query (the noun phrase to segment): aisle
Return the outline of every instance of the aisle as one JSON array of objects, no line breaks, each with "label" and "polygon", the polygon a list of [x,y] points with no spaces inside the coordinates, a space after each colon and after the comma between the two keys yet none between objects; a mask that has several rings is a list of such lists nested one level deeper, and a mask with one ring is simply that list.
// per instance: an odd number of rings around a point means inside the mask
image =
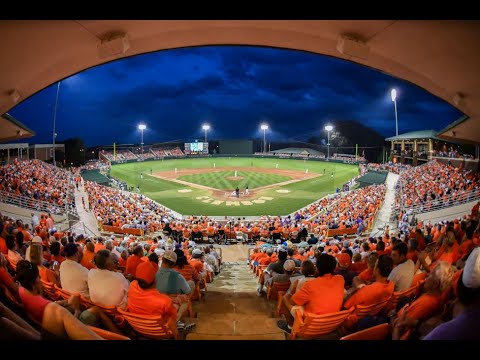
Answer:
[{"label": "aisle", "polygon": [[[197,324],[196,328],[187,336],[186,340],[205,339],[229,340],[233,339],[244,340],[250,339],[267,340],[285,340],[285,333],[276,326],[277,319],[272,317],[275,305],[273,301],[268,301],[263,297],[258,297],[256,293],[257,279],[247,265],[245,258],[223,263],[221,272],[215,279],[213,283],[208,284],[205,301],[194,303],[194,309],[197,313],[197,318],[192,320]],[[241,253],[247,248],[242,245],[230,245],[224,252],[224,256],[236,252]]]},{"label": "aisle", "polygon": [[87,207],[88,207],[88,196],[84,189],[83,180],[77,191],[76,187],[74,193],[75,199],[76,209],[80,219],[78,223],[73,226],[73,231],[78,234],[82,234],[86,233],[91,236],[100,236],[100,232],[98,230],[97,222],[94,215],[90,210],[88,211],[85,210],[82,203],[82,196],[84,200]]},{"label": "aisle", "polygon": [[371,236],[380,236],[383,234],[383,230],[379,230],[379,228],[385,229],[383,228],[387,225],[389,225],[391,231],[396,228],[396,222],[391,221],[392,210],[395,200],[395,186],[400,175],[389,172],[387,177],[385,183],[387,187],[385,198],[383,203],[380,209],[376,220],[371,230]]}]

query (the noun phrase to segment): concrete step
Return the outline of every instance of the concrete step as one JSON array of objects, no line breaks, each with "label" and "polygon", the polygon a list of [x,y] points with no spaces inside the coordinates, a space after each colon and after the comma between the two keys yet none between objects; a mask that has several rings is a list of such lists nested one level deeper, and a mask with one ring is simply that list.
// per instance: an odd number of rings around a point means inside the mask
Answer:
[{"label": "concrete step", "polygon": [[283,331],[277,327],[277,320],[261,314],[245,314],[235,313],[217,314],[199,313],[195,319],[196,327],[191,333],[193,334],[214,335],[246,336],[271,335],[284,335]]},{"label": "concrete step", "polygon": [[255,292],[224,293],[218,292],[213,292],[207,291],[205,302],[200,303],[196,302],[193,303],[194,310],[198,313],[200,312],[211,313],[229,313],[252,314],[262,314],[267,316],[271,316],[277,303],[271,301],[267,301],[265,297],[258,297]]},{"label": "concrete step", "polygon": [[266,334],[244,335],[230,335],[208,334],[204,334],[190,333],[186,336],[185,340],[287,340],[285,335],[282,331],[282,334],[279,333],[275,334]]}]

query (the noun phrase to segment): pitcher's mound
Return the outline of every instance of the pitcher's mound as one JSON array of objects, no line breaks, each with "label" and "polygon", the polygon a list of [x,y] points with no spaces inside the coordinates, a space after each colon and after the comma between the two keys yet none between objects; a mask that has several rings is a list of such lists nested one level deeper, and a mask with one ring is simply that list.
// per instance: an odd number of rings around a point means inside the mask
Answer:
[{"label": "pitcher's mound", "polygon": [[240,176],[235,177],[233,176],[229,176],[224,178],[227,180],[235,181],[239,181],[244,179],[244,177]]}]

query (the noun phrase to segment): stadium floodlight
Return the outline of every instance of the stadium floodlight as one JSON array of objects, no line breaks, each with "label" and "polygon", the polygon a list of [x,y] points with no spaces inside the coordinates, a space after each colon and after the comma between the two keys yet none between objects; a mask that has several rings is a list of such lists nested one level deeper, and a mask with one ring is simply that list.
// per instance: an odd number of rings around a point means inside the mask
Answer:
[{"label": "stadium floodlight", "polygon": [[392,89],[391,92],[391,97],[392,101],[394,104],[395,111],[396,129],[396,136],[398,136],[398,120],[397,111],[396,100],[397,94],[396,89]]},{"label": "stadium floodlight", "polygon": [[325,129],[327,132],[327,160],[329,160],[329,150],[330,144],[329,140],[330,136],[330,132],[333,130],[333,126],[331,125],[327,125],[326,124]]},{"label": "stadium floodlight", "polygon": [[261,127],[262,131],[263,129],[264,141],[264,151],[262,152],[266,153],[266,130],[268,130],[269,126],[266,124],[262,124]]},{"label": "stadium floodlight", "polygon": [[205,123],[202,127],[202,128],[205,132],[205,142],[207,142],[207,131],[210,130],[210,125],[206,124]]},{"label": "stadium floodlight", "polygon": [[138,128],[141,132],[141,151],[142,155],[144,151],[143,148],[144,144],[143,139],[143,133],[146,128],[146,125],[145,124],[142,124],[138,125]]},{"label": "stadium floodlight", "polygon": [[53,151],[53,157],[52,162],[53,160],[53,166],[56,166],[56,159],[55,155],[56,141],[57,134],[56,131],[56,121],[57,111],[58,101],[60,86],[60,80],[57,85],[57,90],[55,104],[53,122],[53,139],[52,143]]}]

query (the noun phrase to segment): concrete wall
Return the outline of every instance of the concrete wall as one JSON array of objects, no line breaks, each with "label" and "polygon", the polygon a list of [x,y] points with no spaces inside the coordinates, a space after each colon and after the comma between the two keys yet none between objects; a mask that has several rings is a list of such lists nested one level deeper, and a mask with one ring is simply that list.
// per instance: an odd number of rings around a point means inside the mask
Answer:
[{"label": "concrete wall", "polygon": [[[3,215],[7,215],[17,220],[20,219],[26,223],[31,224],[31,212],[35,213],[40,219],[40,215],[45,213],[39,212],[34,210],[22,208],[11,204],[0,203],[0,211]],[[58,215],[53,215],[54,220],[55,224],[60,223],[65,221],[66,217]]]},{"label": "concrete wall", "polygon": [[421,214],[415,215],[418,220],[429,221],[433,224],[440,221],[445,220],[453,220],[456,218],[462,217],[470,214],[473,207],[478,201],[473,201],[468,203],[439,210]]}]

